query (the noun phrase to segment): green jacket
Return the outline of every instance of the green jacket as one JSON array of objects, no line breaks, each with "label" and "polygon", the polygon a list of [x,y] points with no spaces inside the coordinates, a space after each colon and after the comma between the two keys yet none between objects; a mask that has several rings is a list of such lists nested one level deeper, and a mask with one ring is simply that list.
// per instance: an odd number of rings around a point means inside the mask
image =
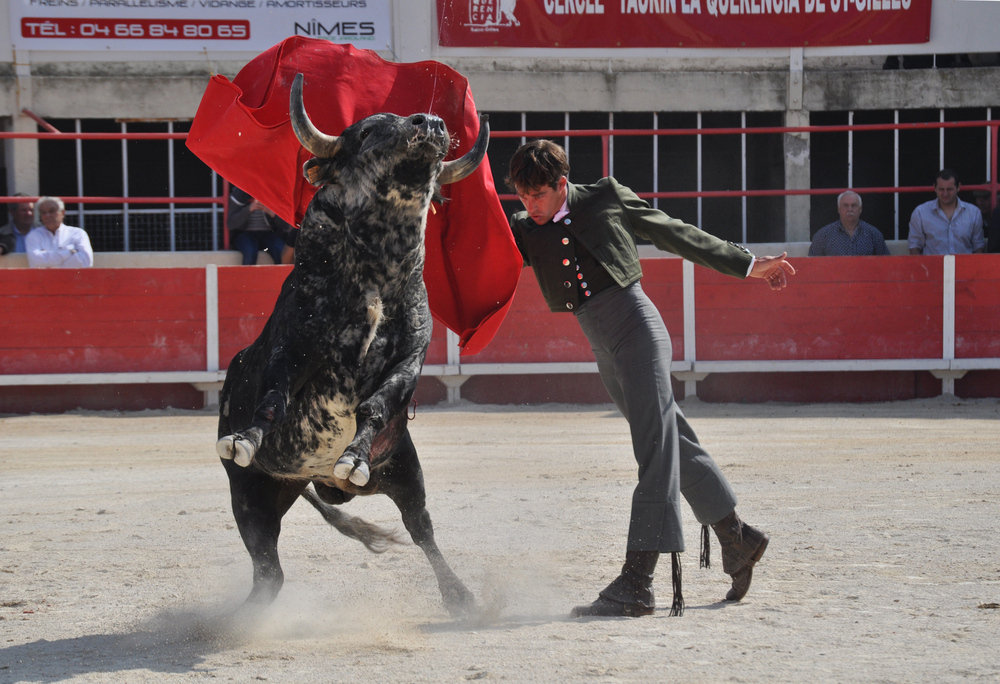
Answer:
[{"label": "green jacket", "polygon": [[[754,256],[743,247],[723,240],[655,209],[613,178],[607,177],[591,185],[567,184],[567,201],[569,213],[563,220],[565,229],[587,249],[622,288],[639,280],[642,276],[635,240],[636,236],[651,241],[656,247],[727,275],[745,278]],[[547,303],[552,311],[566,311],[563,299],[563,277],[558,268],[557,241],[553,240],[551,249],[543,242],[532,238],[533,231],[543,230],[523,211],[513,215],[510,220],[511,229],[526,265],[533,268]]]}]

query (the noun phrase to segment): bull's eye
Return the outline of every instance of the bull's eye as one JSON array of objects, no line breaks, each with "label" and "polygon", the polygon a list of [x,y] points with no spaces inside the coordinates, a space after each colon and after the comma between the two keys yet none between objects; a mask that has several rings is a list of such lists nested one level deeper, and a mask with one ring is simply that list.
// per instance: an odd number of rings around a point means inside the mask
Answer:
[{"label": "bull's eye", "polygon": [[360,140],[363,141],[368,137],[370,133],[370,129],[363,129],[360,134]]}]

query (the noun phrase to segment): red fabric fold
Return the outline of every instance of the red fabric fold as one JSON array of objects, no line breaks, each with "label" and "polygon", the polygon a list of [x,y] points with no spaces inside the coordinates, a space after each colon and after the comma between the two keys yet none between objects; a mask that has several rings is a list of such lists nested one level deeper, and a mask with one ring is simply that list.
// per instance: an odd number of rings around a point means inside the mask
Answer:
[{"label": "red fabric fold", "polygon": [[[306,182],[300,170],[311,155],[299,144],[289,123],[288,106],[290,86],[297,72],[304,75],[303,96],[307,113],[320,130],[336,136],[353,123],[375,113],[389,112],[404,116],[423,111],[443,118],[454,141],[448,159],[460,157],[471,148],[479,131],[478,116],[467,80],[448,66],[432,61],[404,64],[386,62],[371,51],[309,38],[292,36],[250,61],[231,82],[219,74],[210,79],[187,139],[189,149],[222,176],[255,197],[286,220],[298,226],[316,189]],[[487,159],[469,178],[443,188],[442,194],[450,199],[428,216],[426,239],[427,256],[424,276],[434,317],[459,335],[463,355],[479,353],[494,336],[513,298],[522,263],[495,190]]]}]

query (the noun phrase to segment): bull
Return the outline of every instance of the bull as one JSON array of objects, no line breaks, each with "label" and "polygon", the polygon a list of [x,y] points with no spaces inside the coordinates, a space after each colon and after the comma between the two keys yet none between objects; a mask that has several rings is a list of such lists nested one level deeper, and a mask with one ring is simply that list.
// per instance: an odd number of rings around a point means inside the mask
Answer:
[{"label": "bull", "polygon": [[431,336],[432,320],[423,279],[425,216],[441,185],[456,182],[472,173],[484,158],[490,133],[484,116],[473,148],[459,160],[443,162],[451,143],[444,121],[430,114],[376,114],[351,125],[339,136],[324,135],[309,119],[302,100],[302,74],[298,74],[290,92],[290,119],[299,142],[314,156],[302,167],[307,180],[319,188],[307,209],[297,239],[295,266],[284,282],[273,311],[258,338],[233,358],[221,393],[217,449],[229,478],[233,513],[253,565],[253,587],[244,605],[267,605],[278,595],[284,580],[277,549],[281,518],[301,495],[335,528],[377,552],[400,540],[396,535],[337,509],[357,495],[385,494],[395,503],[411,539],[425,553],[433,569],[447,610],[457,616],[474,607],[472,595],[452,570],[435,543],[420,463],[408,430],[406,411],[419,377]]}]

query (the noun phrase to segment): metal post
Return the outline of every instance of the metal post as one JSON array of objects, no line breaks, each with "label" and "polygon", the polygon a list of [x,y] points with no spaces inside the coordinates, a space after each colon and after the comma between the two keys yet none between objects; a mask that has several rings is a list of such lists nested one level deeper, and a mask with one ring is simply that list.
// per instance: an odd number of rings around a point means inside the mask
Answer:
[{"label": "metal post", "polygon": [[[848,129],[848,141],[847,150],[848,160],[847,169],[848,171],[847,188],[853,188],[853,129]],[[854,126],[853,111],[848,111],[848,126]]]},{"label": "metal post", "polygon": [[228,214],[230,190],[230,185],[227,179],[223,179],[223,239],[224,249],[230,249],[230,239],[228,227]]},{"label": "metal post", "polygon": [[[77,138],[75,142],[77,181],[77,192],[79,197],[84,197],[83,186],[82,144],[82,139]],[[82,202],[78,204],[78,213],[79,227],[85,230],[85,206]],[[75,129],[76,133],[82,133],[81,120],[76,118],[75,123]]]},{"label": "metal post", "polygon": [[[605,165],[605,171],[604,176],[614,176],[614,138],[613,134],[608,138],[607,153],[607,159]],[[614,112],[608,112],[608,124],[609,130],[614,131]]]},{"label": "metal post", "polygon": [[[938,168],[941,169],[945,168],[945,163],[944,159],[945,151],[945,130],[942,126],[939,130],[939,163]],[[942,124],[945,120],[945,110],[942,108],[939,113],[939,119]]]},{"label": "metal post", "polygon": [[[564,112],[564,130],[569,131],[570,129],[570,116],[569,112]],[[567,158],[569,158],[570,142],[571,138],[567,135],[568,136],[564,136],[564,148],[566,152]]]},{"label": "metal post", "polygon": [[[697,190],[700,194],[702,190],[702,134],[696,134],[697,146]],[[703,224],[702,215],[702,197],[697,197],[697,225],[701,228]],[[697,112],[697,130],[702,129],[702,112]]]},{"label": "metal post", "polygon": [[[894,187],[899,188],[899,128],[893,130],[894,138]],[[900,240],[899,212],[899,192],[894,192],[894,239]],[[899,125],[899,109],[894,110],[894,123]]]},{"label": "metal post", "polygon": [[[658,135],[654,134],[653,137],[653,189],[654,193],[658,193],[659,189],[658,166],[659,168],[658,140]],[[653,112],[653,129],[656,130],[659,128],[658,121],[658,112]],[[653,198],[653,207],[659,209],[659,198]]]},{"label": "metal post", "polygon": [[[219,209],[218,205],[212,203],[211,208],[212,251],[217,251],[219,248],[218,242],[219,234],[219,220],[218,222]],[[218,175],[213,169],[211,172],[211,186],[213,197],[218,191]],[[225,209],[223,206],[223,213],[225,213]]]},{"label": "metal post", "polygon": [[[127,140],[123,138],[121,142],[122,165],[123,197],[129,197],[128,174]],[[130,251],[130,225],[129,204],[124,201],[123,206],[124,252]],[[121,122],[121,133],[127,133],[127,123]]]},{"label": "metal post", "polygon": [[[168,138],[166,141],[168,146],[168,192],[170,197],[175,197],[175,184],[174,173],[175,169],[174,160],[174,141]],[[170,252],[176,252],[176,226],[175,203],[168,204],[169,224]],[[173,121],[168,122],[168,133],[173,133]]]},{"label": "metal post", "polygon": [[[741,134],[741,173],[742,189],[745,193],[747,189],[747,135],[745,129]],[[747,230],[747,198],[744,194],[741,198],[742,222],[742,241],[745,245],[748,241]],[[741,114],[741,128],[746,129],[746,113],[744,110]]]},{"label": "metal post", "polygon": [[[987,181],[990,186],[991,200],[991,209],[996,209],[997,203],[997,132],[998,126],[992,123],[986,127],[987,144],[986,155],[986,171]],[[992,121],[992,107],[988,107],[986,121]]]}]

